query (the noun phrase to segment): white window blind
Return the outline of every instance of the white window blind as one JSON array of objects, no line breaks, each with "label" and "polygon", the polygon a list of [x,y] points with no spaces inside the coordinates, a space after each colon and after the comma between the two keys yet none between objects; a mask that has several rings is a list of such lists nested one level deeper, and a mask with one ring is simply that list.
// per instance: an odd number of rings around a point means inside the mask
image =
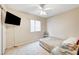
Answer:
[{"label": "white window blind", "polygon": [[32,20],[30,21],[31,25],[30,28],[31,26],[31,32],[34,32],[41,31],[41,22],[38,20]]}]

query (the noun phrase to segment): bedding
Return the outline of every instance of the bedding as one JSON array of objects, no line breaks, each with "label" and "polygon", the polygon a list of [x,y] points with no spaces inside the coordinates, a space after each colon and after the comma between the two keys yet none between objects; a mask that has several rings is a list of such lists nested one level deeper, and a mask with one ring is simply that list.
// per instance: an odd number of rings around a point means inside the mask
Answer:
[{"label": "bedding", "polygon": [[75,37],[71,37],[66,40],[62,42],[61,47],[67,49],[74,50],[76,48],[76,44],[77,40]]},{"label": "bedding", "polygon": [[68,40],[63,41],[61,45],[56,47],[53,49],[52,49],[51,53],[55,55],[76,55],[77,53],[77,44],[76,46],[77,39],[75,37],[71,37],[67,39]]},{"label": "bedding", "polygon": [[54,37],[46,37],[48,38],[44,38],[40,39],[40,46],[47,50],[48,52],[52,52],[51,51],[54,47],[58,46],[62,43],[63,39],[58,38]]},{"label": "bedding", "polygon": [[71,37],[65,40],[59,38],[53,37],[46,37],[48,38],[44,38],[40,39],[40,46],[47,50],[49,52],[54,55],[76,55],[77,54],[77,50],[76,47],[77,49],[76,42],[78,41],[75,37]]},{"label": "bedding", "polygon": [[72,51],[61,47],[59,45],[57,48],[56,46],[53,50],[52,48],[51,54],[56,55],[76,55],[77,53],[77,51],[75,50]]}]

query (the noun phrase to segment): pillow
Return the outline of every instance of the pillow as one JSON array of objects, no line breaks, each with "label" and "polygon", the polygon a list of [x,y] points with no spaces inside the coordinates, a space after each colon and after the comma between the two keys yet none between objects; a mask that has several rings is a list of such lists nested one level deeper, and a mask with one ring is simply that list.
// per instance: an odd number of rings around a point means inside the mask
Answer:
[{"label": "pillow", "polygon": [[71,37],[67,39],[68,40],[63,41],[63,44],[62,42],[61,47],[67,49],[72,50],[77,47],[76,46],[77,39],[75,37]]}]

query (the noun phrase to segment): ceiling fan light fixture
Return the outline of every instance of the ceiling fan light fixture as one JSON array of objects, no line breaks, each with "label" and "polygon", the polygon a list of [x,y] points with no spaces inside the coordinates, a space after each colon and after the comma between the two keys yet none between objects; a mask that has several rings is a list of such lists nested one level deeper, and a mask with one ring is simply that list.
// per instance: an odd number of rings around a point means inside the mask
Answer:
[{"label": "ceiling fan light fixture", "polygon": [[50,10],[52,8],[46,8],[43,10]]},{"label": "ceiling fan light fixture", "polygon": [[47,15],[47,13],[46,12],[41,10],[40,15]]}]

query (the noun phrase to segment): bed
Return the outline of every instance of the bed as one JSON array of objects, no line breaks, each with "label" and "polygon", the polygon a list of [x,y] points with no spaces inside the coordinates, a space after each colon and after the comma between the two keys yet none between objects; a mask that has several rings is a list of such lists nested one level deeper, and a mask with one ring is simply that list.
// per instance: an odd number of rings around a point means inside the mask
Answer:
[{"label": "bed", "polygon": [[54,55],[77,55],[78,48],[79,48],[77,44],[75,43],[79,40],[75,37],[69,37],[69,38],[63,41],[60,46],[58,46],[53,49],[52,49],[51,53]]},{"label": "bed", "polygon": [[42,47],[49,52],[51,52],[51,50],[55,47],[60,45],[63,41],[64,40],[59,38],[53,37],[48,37],[40,39],[40,46]]}]

